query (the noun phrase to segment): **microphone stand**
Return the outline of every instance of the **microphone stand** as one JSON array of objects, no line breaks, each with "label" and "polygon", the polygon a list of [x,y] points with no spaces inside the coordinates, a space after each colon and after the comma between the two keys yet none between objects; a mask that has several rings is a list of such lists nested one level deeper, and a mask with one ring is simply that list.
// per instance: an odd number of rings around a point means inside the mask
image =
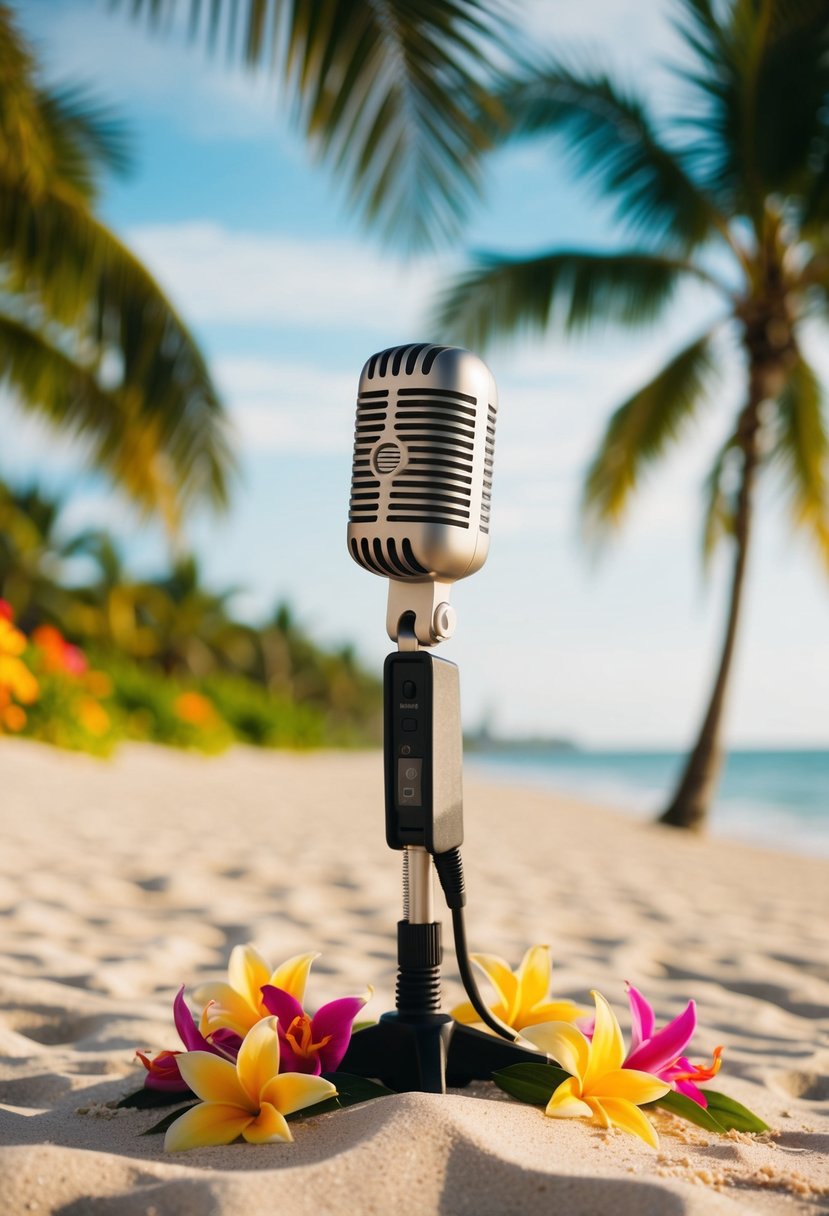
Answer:
[{"label": "microphone stand", "polygon": [[[501,1037],[458,1023],[441,1010],[440,967],[442,959],[441,922],[434,919],[432,857],[458,847],[462,840],[461,775],[462,750],[457,667],[419,650],[414,611],[400,616],[397,631],[398,651],[387,656],[384,685],[384,756],[386,780],[386,835],[391,848],[403,849],[403,917],[398,923],[398,969],[395,1010],[382,1014],[377,1024],[354,1033],[340,1070],[379,1080],[393,1091],[445,1093],[447,1085],[460,1088],[475,1080],[489,1080],[493,1071],[521,1062],[543,1062],[544,1056]],[[416,688],[417,700],[401,700],[401,693]]]}]

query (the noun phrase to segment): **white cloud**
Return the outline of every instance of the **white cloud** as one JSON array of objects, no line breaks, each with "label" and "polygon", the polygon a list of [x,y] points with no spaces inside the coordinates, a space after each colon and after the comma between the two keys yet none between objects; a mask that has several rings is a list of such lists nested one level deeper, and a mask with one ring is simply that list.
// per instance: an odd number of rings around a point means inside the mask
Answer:
[{"label": "white cloud", "polygon": [[437,285],[435,265],[422,261],[415,265],[397,264],[352,241],[302,240],[290,237],[231,231],[214,222],[194,220],[185,223],[136,227],[128,232],[129,241],[192,321],[268,327],[291,325],[325,329],[397,327],[401,333],[414,330]]}]

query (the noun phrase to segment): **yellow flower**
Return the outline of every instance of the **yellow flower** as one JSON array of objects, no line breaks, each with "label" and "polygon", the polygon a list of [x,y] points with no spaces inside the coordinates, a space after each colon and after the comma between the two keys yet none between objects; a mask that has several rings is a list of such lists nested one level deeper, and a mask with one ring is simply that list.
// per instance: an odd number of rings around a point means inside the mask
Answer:
[{"label": "yellow flower", "polygon": [[[496,956],[472,953],[471,960],[484,972],[497,994],[497,1001],[489,1007],[498,1019],[514,1030],[521,1031],[526,1027],[554,1021],[572,1022],[589,1015],[589,1011],[568,1000],[553,1001],[549,999],[552,967],[549,946],[537,945],[528,949],[517,971],[513,972],[506,961]],[[481,1025],[479,1017],[470,1002],[464,1002],[451,1010],[451,1016],[461,1023]]]},{"label": "yellow flower", "polygon": [[651,1123],[638,1108],[665,1095],[671,1087],[649,1073],[622,1067],[625,1055],[620,1027],[614,1013],[602,995],[594,991],[592,995],[596,1006],[594,1035],[591,1042],[572,1024],[556,1022],[530,1028],[524,1036],[554,1059],[571,1076],[559,1085],[551,1097],[545,1113],[552,1117],[587,1117],[605,1127],[614,1126],[638,1136],[654,1148],[658,1147],[657,1135]]},{"label": "yellow flower", "polygon": [[26,648],[26,638],[13,624],[11,620],[5,615],[0,615],[0,655],[9,655],[19,657]]},{"label": "yellow flower", "polygon": [[173,1153],[199,1147],[229,1144],[240,1135],[250,1143],[261,1144],[294,1139],[284,1116],[337,1095],[336,1087],[320,1077],[294,1073],[279,1074],[279,1045],[276,1017],[267,1017],[257,1022],[244,1039],[235,1064],[211,1053],[199,1051],[182,1053],[176,1058],[182,1077],[202,1102],[188,1110],[170,1126],[166,1133],[164,1148]]},{"label": "yellow flower", "polygon": [[110,726],[110,717],[106,710],[96,701],[90,698],[85,698],[78,703],[76,712],[80,723],[87,732],[96,737],[101,737],[106,734]]},{"label": "yellow flower", "polygon": [[262,1000],[261,988],[269,984],[286,991],[302,1005],[309,969],[319,953],[309,953],[292,957],[275,970],[271,970],[256,950],[251,945],[237,945],[231,953],[228,966],[228,983],[214,982],[203,985],[196,994],[198,1000],[206,1003],[200,1022],[201,1033],[206,1036],[219,1029],[229,1029],[243,1037],[262,1018],[270,1012]]},{"label": "yellow flower", "polygon": [[36,700],[39,694],[39,685],[37,680],[20,657],[26,648],[26,637],[4,616],[0,616],[0,687],[22,704],[30,704]]}]

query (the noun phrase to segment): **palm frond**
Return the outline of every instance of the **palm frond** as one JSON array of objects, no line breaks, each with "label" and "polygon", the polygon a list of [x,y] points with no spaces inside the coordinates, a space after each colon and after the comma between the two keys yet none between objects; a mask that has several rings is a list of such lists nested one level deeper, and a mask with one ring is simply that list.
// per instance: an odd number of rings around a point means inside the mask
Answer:
[{"label": "palm frond", "polygon": [[829,13],[824,0],[733,0],[729,5],[716,5],[713,0],[680,0],[679,31],[696,56],[694,67],[681,73],[692,86],[691,108],[686,116],[694,128],[692,164],[696,175],[727,210],[752,216],[759,224],[764,196],[775,193],[805,197],[811,191],[810,182],[829,133],[826,104],[829,93]]},{"label": "palm frond", "polygon": [[[227,478],[233,464],[229,448],[223,407],[202,355],[190,331],[151,274],[111,231],[98,221],[75,194],[49,191],[34,201],[21,189],[6,185],[0,192],[0,255],[7,273],[5,285],[28,309],[23,321],[34,319],[36,329],[55,324],[73,341],[72,355],[87,364],[97,362],[132,405],[132,425],[152,428],[180,474],[186,471],[200,483],[207,499],[221,505],[226,500]],[[198,463],[190,464],[197,451]]]},{"label": "palm frond", "polygon": [[707,568],[721,540],[735,535],[736,495],[738,487],[740,451],[737,435],[732,433],[720,449],[704,485],[704,506],[702,548],[703,552],[703,564]]},{"label": "palm frond", "polygon": [[29,189],[38,189],[49,177],[53,163],[52,150],[38,104],[35,63],[31,52],[17,29],[8,5],[0,4],[0,173],[5,178],[24,179]]},{"label": "palm frond", "polygon": [[52,184],[75,190],[88,202],[95,197],[101,174],[108,169],[121,173],[129,167],[129,138],[126,125],[89,90],[76,85],[48,89],[40,83],[36,62],[7,6],[0,6],[0,180],[16,183],[34,197]]},{"label": "palm frond", "polygon": [[783,476],[784,484],[790,500],[795,524],[809,531],[817,545],[822,558],[829,568],[829,437],[820,382],[814,370],[801,355],[795,365],[777,402],[778,437],[772,456]]},{"label": "palm frond", "polygon": [[15,318],[0,313],[0,383],[9,388],[25,408],[41,415],[71,440],[84,440],[91,437],[101,442],[106,436],[114,443],[121,425],[121,408],[116,398],[99,384],[92,372],[72,360],[43,334],[31,329]]},{"label": "palm frond", "polygon": [[117,173],[125,173],[132,165],[129,128],[113,109],[101,102],[91,90],[75,86],[69,86],[56,90],[39,90],[38,107],[46,136],[51,146],[54,163],[54,173],[61,182],[74,188],[88,201],[95,200],[103,171],[109,169]]},{"label": "palm frond", "polygon": [[[3,380],[23,407],[40,414],[63,434],[82,443],[89,467],[102,469],[145,514],[160,512],[172,529],[177,526],[184,508],[203,499],[219,506],[226,502],[228,473],[233,464],[222,415],[204,407],[204,402],[191,395],[187,404],[168,417],[159,402],[143,394],[136,385],[107,386],[100,381],[92,367],[84,366],[53,342],[18,319],[0,312],[0,364]],[[147,382],[146,393],[152,394],[152,382]]]},{"label": "palm frond", "polygon": [[726,221],[690,174],[683,155],[664,144],[643,100],[601,72],[579,74],[557,63],[536,65],[509,82],[499,91],[507,137],[554,134],[564,138],[577,171],[613,203],[617,216],[639,234],[656,240],[669,241],[684,251],[690,250],[726,227]]},{"label": "palm frond", "polygon": [[190,35],[212,49],[223,39],[229,62],[273,72],[294,100],[294,120],[321,158],[344,175],[352,204],[386,236],[420,246],[451,236],[480,188],[479,156],[493,142],[493,107],[485,85],[493,79],[492,61],[502,58],[510,36],[501,0],[269,0],[166,0],[120,0],[121,4],[159,30],[177,12],[189,11]]},{"label": "palm frond", "polygon": [[712,346],[713,333],[709,332],[696,340],[674,357],[654,378],[619,407],[611,417],[597,452],[587,470],[583,488],[582,506],[588,528],[599,532],[620,522],[632,492],[636,489],[643,471],[661,456],[669,444],[676,441],[693,416],[711,383],[715,367]]},{"label": "palm frond", "polygon": [[637,251],[609,254],[564,249],[527,259],[480,254],[472,268],[458,277],[439,300],[434,323],[437,329],[472,347],[485,347],[492,339],[521,331],[543,331],[550,325],[572,332],[605,321],[635,326],[654,320],[669,301],[682,278],[698,273],[690,263]]}]

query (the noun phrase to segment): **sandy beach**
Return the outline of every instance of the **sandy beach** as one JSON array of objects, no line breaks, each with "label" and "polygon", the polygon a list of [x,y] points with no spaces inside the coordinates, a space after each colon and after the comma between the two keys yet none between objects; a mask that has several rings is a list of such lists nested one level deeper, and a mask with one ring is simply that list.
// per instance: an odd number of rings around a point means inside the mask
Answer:
[{"label": "sandy beach", "polygon": [[[127,747],[107,763],[6,739],[0,747],[0,1207],[4,1213],[232,1215],[281,1209],[296,1216],[351,1212],[623,1214],[816,1213],[829,1209],[829,946],[829,863],[689,837],[566,798],[467,781],[465,847],[470,945],[518,963],[529,944],[544,942],[552,947],[554,995],[585,1002],[595,986],[613,1003],[626,1030],[625,979],[644,990],[663,1022],[696,999],[700,1023],[692,1055],[700,1059],[723,1042],[726,1060],[716,1086],[755,1110],[772,1128],[771,1134],[718,1137],[657,1112],[660,1149],[580,1120],[552,1120],[483,1084],[446,1095],[400,1095],[294,1124],[294,1144],[216,1148],[165,1156],[161,1138],[140,1135],[160,1114],[115,1109],[113,1104],[144,1079],[134,1051],[178,1046],[170,1006],[178,986],[223,977],[232,946],[251,941],[273,965],[300,951],[319,950],[308,992],[310,1006],[374,985],[368,1017],[393,1007],[396,921],[400,914],[400,861],[383,844],[381,758],[374,754],[275,754],[236,749],[214,760],[143,746]],[[450,948],[444,964],[445,1008],[462,998]]]}]

